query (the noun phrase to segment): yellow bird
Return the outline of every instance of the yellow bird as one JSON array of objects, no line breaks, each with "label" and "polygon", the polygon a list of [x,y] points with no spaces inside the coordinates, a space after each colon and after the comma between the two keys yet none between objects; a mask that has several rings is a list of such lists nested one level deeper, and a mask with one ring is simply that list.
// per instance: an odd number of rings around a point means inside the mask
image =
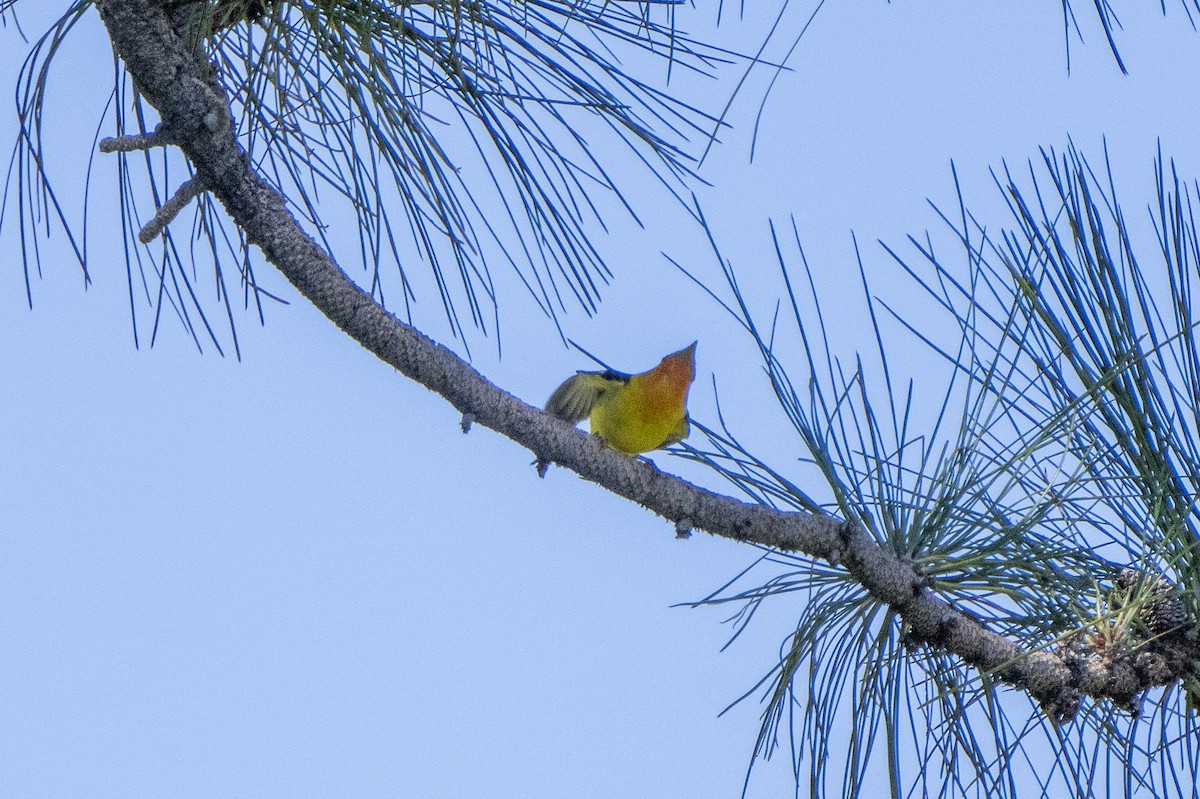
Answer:
[{"label": "yellow bird", "polygon": [[687,396],[695,373],[695,351],[698,341],[667,356],[654,368],[639,374],[629,375],[613,371],[595,372],[580,371],[557,388],[546,403],[545,411],[573,424],[590,417],[590,430],[609,446],[625,454],[633,455],[668,446],[685,438],[691,432],[686,409]]}]

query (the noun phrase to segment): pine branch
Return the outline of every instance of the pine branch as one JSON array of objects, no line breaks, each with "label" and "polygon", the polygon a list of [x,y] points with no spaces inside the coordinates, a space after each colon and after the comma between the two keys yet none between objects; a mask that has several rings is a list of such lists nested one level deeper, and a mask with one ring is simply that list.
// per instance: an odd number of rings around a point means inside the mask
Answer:
[{"label": "pine branch", "polygon": [[163,127],[188,157],[200,182],[217,197],[251,243],[321,312],[375,356],[446,399],[469,420],[492,429],[530,449],[541,460],[554,462],[674,522],[679,530],[697,528],[731,539],[810,556],[844,566],[876,600],[891,607],[907,624],[912,638],[957,656],[967,663],[1035,697],[1054,721],[1070,720],[1084,695],[1127,704],[1149,686],[1169,684],[1183,677],[1181,665],[1196,660],[1195,643],[1181,638],[1179,658],[1148,658],[1149,653],[1086,654],[1068,646],[1052,652],[1030,650],[988,629],[970,615],[951,606],[930,591],[928,578],[910,563],[878,544],[861,526],[825,515],[780,511],[713,493],[607,448],[596,439],[501,390],[449,350],[394,317],[358,288],[319,245],[300,229],[282,197],[257,174],[236,139],[226,95],[207,64],[195,59],[155,0],[98,0],[97,5],[114,45],[144,97],[160,112]]},{"label": "pine branch", "polygon": [[98,148],[101,153],[107,154],[119,152],[138,152],[171,145],[175,143],[160,127],[151,133],[102,138],[98,144]]},{"label": "pine branch", "polygon": [[205,189],[203,182],[193,177],[180,185],[166,203],[159,208],[150,222],[146,223],[139,232],[138,239],[143,244],[147,244],[162,234],[165,229],[192,200],[204,193]]}]

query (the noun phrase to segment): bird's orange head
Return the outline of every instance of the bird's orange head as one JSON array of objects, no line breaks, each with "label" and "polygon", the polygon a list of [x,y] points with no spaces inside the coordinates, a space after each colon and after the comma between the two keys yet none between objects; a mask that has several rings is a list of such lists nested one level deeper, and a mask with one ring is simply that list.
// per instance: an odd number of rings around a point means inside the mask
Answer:
[{"label": "bird's orange head", "polygon": [[657,379],[674,386],[677,391],[685,392],[692,382],[695,374],[695,352],[698,342],[694,342],[687,347],[664,357],[658,366],[651,370]]}]

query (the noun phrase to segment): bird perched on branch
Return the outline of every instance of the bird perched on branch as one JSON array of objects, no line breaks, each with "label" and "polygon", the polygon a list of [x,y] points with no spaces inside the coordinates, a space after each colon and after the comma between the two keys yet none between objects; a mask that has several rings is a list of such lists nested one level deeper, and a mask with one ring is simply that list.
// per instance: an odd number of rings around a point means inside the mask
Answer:
[{"label": "bird perched on branch", "polygon": [[633,455],[668,446],[685,438],[690,430],[686,407],[688,392],[695,375],[695,352],[697,341],[690,346],[666,356],[658,365],[648,371],[633,375],[612,371],[594,372],[580,371],[557,388],[546,403],[546,412],[574,424],[590,417],[590,430],[609,446],[625,454]]}]

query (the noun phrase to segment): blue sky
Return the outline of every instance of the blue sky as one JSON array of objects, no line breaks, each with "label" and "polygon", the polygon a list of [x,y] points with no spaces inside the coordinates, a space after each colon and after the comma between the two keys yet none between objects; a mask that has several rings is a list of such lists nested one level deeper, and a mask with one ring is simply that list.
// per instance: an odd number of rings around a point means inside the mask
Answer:
[{"label": "blue sky", "polygon": [[[292,304],[269,307],[266,327],[241,319],[242,361],[197,352],[178,326],[166,326],[154,347],[133,348],[122,251],[100,224],[115,195],[112,171],[100,155],[93,176],[92,284],[87,291],[60,238],[48,248],[27,309],[15,224],[0,230],[0,781],[7,796],[150,796],[689,797],[738,795],[759,722],[755,701],[717,716],[768,669],[797,609],[780,600],[724,654],[726,610],[671,608],[709,593],[751,562],[756,552],[702,535],[681,543],[668,524],[559,469],[538,481],[528,452],[484,429],[463,436],[452,408],[370,357],[303,302],[264,264],[257,275]],[[753,163],[748,148],[763,81],[753,82],[731,112],[732,127],[700,172],[714,187],[699,194],[725,254],[743,269],[762,309],[776,300],[766,219],[794,214],[826,301],[846,310],[832,324],[842,353],[868,346],[850,233],[857,232],[873,287],[900,302],[913,290],[873,242],[897,242],[937,224],[925,198],[952,205],[951,159],[979,206],[996,202],[987,167],[1037,158],[1038,145],[1063,148],[1068,137],[1097,160],[1104,135],[1130,210],[1149,202],[1157,141],[1187,175],[1200,174],[1199,128],[1184,76],[1199,74],[1197,39],[1179,8],[1125,17],[1121,45],[1132,75],[1121,77],[1094,25],[1072,47],[1068,76],[1060,10],[1048,3],[1007,3],[983,10],[943,3],[827,5],[767,101]],[[785,466],[801,454],[782,429],[749,342],[659,254],[661,250],[711,279],[716,273],[702,239],[647,190],[646,230],[619,224],[597,240],[617,276],[598,317],[568,316],[567,333],[616,367],[639,371],[694,339],[700,339],[693,416],[714,422],[713,378],[734,428]],[[87,156],[112,76],[109,47],[93,15],[55,65],[49,134],[59,192],[79,210]],[[504,358],[487,346],[473,346],[475,366],[500,385],[536,405],[584,359],[557,344],[551,325],[528,314],[512,280],[503,289],[518,310],[504,319]],[[771,20],[765,15],[711,29],[712,11],[680,9],[681,26],[750,47]],[[786,756],[757,769],[749,796],[785,796],[793,781]],[[12,87],[27,48],[13,27],[1,30],[0,78]],[[724,491],[714,476],[660,453],[660,466]],[[38,34],[53,3],[23,4],[25,31]],[[899,360],[918,379],[930,365],[927,353],[912,345]],[[441,337],[436,302],[428,302],[427,331]],[[14,113],[0,115],[5,142],[15,135]],[[723,100],[734,84],[731,70],[712,92]]]}]

